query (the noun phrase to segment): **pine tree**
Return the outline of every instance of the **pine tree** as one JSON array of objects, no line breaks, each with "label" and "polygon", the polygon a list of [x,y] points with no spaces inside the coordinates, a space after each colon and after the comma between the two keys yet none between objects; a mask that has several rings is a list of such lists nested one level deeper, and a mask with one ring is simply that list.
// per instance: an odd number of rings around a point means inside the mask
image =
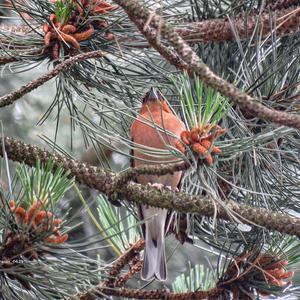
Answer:
[{"label": "pine tree", "polygon": [[[299,75],[300,53],[299,48],[300,0],[182,0],[162,1],[116,0],[109,2],[102,0],[6,0],[0,7],[0,58],[1,82],[13,81],[13,74],[30,74],[40,65],[46,66],[43,74],[23,86],[0,97],[0,118],[3,122],[0,151],[2,162],[0,233],[0,299],[6,299],[233,299],[259,299],[263,297],[296,297],[300,291],[292,280],[300,257],[299,178]],[[166,208],[177,213],[167,232],[168,258],[175,261],[180,249],[181,253],[196,253],[202,261],[187,260],[188,270],[163,284],[153,281],[146,283],[141,281],[139,273],[143,264],[144,241],[136,208],[138,204]],[[177,138],[176,148],[166,145],[167,150],[143,147],[130,141],[130,126],[138,114],[144,94],[152,87],[159,89],[175,114],[184,122],[186,129]],[[32,91],[55,79],[55,94],[34,100],[48,105],[39,121],[39,125],[48,122],[52,137],[41,135],[42,147],[6,135],[15,122],[7,112]],[[136,183],[136,178],[143,174],[165,175],[184,170],[180,192]],[[70,206],[65,206],[70,193],[79,200],[80,207],[97,230],[96,234],[82,237],[76,234],[82,224],[77,222]],[[133,168],[130,164],[133,149],[141,149],[154,159],[172,155],[178,158],[176,162]],[[78,140],[90,150],[81,157],[73,157],[73,144]],[[122,169],[117,169],[111,158],[117,154],[126,159]],[[100,254],[101,247],[108,247],[111,257]],[[67,117],[71,131],[65,132],[62,124]],[[66,137],[70,146],[66,151],[60,141]],[[169,273],[174,274],[175,263],[169,265]],[[203,258],[209,255],[208,264]],[[152,124],[159,131],[166,131]]]}]

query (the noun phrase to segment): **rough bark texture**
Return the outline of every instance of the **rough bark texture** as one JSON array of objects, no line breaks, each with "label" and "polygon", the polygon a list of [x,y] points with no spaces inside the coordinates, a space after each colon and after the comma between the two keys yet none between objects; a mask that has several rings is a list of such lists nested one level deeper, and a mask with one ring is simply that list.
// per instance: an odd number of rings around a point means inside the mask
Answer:
[{"label": "rough bark texture", "polygon": [[223,42],[235,40],[235,32],[240,39],[246,39],[251,37],[256,29],[264,38],[273,31],[279,36],[290,34],[299,30],[300,26],[300,10],[296,11],[295,7],[274,12],[265,12],[260,15],[253,12],[248,12],[239,14],[231,18],[206,20],[202,22],[195,22],[182,25],[182,28],[176,28],[176,32],[187,42]]},{"label": "rough bark texture", "polygon": [[[181,60],[186,63],[188,72],[197,74],[202,81],[219,92],[241,108],[242,110],[246,110],[251,114],[268,121],[283,125],[300,129],[300,116],[293,114],[272,109],[269,108],[260,103],[260,100],[252,97],[240,90],[230,83],[213,73],[208,66],[204,63],[184,40],[177,34],[176,29],[173,28],[160,17],[154,13],[150,13],[146,6],[141,4],[135,0],[113,0],[125,10],[131,20],[139,29],[144,35],[148,41],[156,50],[162,54],[165,59],[172,63],[169,57],[165,56],[160,52],[161,44],[160,39],[153,40],[149,38],[149,35],[153,29],[160,33],[162,37],[166,39],[175,50]],[[143,26],[141,26],[141,21],[144,21]],[[144,25],[150,23],[148,27]]]},{"label": "rough bark texture", "polygon": [[[231,221],[233,215],[241,218],[241,222],[252,225],[255,224],[270,230],[275,230],[284,233],[300,237],[300,218],[291,217],[287,214],[275,212],[271,212],[267,209],[238,204],[232,201],[225,201],[220,204],[208,198],[199,196],[194,196],[181,192],[173,192],[167,189],[158,190],[150,186],[144,186],[130,181],[125,183],[120,179],[120,175],[116,173],[82,163],[75,160],[69,159],[61,155],[43,150],[35,146],[27,145],[20,141],[10,138],[4,138],[4,146],[8,158],[14,161],[23,162],[30,166],[35,166],[37,158],[45,163],[50,159],[54,161],[57,166],[61,165],[70,175],[74,176],[77,182],[82,183],[108,196],[111,200],[124,199],[131,201],[137,204],[146,204],[153,206],[169,209],[184,213],[192,213],[208,217],[216,217],[225,220]],[[168,164],[166,167],[162,166],[159,174],[165,174],[173,171]],[[0,144],[0,155],[3,155],[2,150],[2,143]],[[154,172],[153,168],[149,167],[149,172]],[[144,174],[147,171],[143,169]]]}]

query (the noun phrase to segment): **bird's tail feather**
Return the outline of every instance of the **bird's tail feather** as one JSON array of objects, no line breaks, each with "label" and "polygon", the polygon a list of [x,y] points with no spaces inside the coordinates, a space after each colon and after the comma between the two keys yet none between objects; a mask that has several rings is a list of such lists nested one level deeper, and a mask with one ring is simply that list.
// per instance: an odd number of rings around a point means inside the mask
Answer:
[{"label": "bird's tail feather", "polygon": [[144,280],[150,280],[154,276],[157,280],[162,281],[166,280],[167,276],[166,262],[165,253],[165,225],[167,213],[167,210],[163,209],[152,208],[147,208],[143,207],[142,209],[144,218],[146,219],[145,228],[145,239],[144,262],[141,277]]}]

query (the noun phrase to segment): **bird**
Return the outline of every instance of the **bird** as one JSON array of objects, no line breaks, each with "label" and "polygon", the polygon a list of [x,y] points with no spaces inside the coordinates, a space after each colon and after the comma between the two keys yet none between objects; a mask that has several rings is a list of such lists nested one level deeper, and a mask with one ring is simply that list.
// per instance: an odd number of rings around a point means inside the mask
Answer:
[{"label": "bird", "polygon": [[[130,132],[134,145],[138,145],[166,150],[168,145],[175,147],[176,137],[166,133],[167,131],[179,137],[181,132],[185,129],[184,123],[172,112],[165,99],[159,91],[152,87],[144,96],[140,112],[132,124]],[[144,222],[142,229],[145,242],[143,266],[141,272],[141,279],[148,281],[154,278],[159,281],[165,281],[167,278],[167,272],[165,250],[165,235],[167,228],[167,223],[170,224],[168,210],[144,205],[139,205],[139,216]],[[166,187],[175,191],[180,183],[182,176],[182,170],[174,173],[161,176],[151,175],[141,175],[137,176],[137,182],[144,185],[149,184],[157,188]],[[132,167],[160,164],[167,161],[165,157],[152,157],[139,149],[139,147],[135,147],[133,151]],[[168,161],[170,163],[179,158],[171,155]],[[159,132],[158,126],[164,129]]]}]

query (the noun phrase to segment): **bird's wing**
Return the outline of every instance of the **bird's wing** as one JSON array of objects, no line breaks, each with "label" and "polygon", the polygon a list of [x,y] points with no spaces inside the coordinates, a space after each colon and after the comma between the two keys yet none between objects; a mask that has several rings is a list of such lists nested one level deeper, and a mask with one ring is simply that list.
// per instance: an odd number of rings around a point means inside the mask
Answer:
[{"label": "bird's wing", "polygon": [[[130,164],[131,168],[134,168],[135,167],[134,160],[134,152],[133,147],[130,151]],[[137,212],[139,220],[143,220],[144,218],[142,211],[141,205],[138,205],[138,210]],[[141,224],[142,232],[143,236],[145,236],[145,224],[143,224],[145,223]],[[134,142],[133,136],[132,138],[131,136],[131,141]],[[136,180],[134,179],[132,180],[136,182]]]}]

